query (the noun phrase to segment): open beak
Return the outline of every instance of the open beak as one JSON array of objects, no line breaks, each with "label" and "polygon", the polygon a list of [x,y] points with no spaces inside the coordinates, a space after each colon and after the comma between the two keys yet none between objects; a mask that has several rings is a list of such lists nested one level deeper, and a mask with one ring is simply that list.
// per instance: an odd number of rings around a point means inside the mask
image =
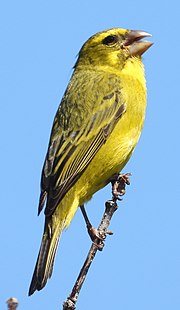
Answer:
[{"label": "open beak", "polygon": [[140,56],[149,48],[153,45],[153,42],[151,42],[143,40],[142,39],[146,37],[151,37],[152,35],[144,31],[138,30],[131,30],[127,35],[124,43],[123,44],[123,48],[127,49],[129,51],[130,55],[134,56],[138,55]]}]

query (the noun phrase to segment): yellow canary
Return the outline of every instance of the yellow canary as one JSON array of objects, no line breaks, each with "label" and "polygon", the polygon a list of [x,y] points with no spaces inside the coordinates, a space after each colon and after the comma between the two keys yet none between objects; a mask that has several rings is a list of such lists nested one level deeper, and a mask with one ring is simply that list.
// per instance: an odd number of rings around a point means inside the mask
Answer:
[{"label": "yellow canary", "polygon": [[43,237],[29,292],[29,296],[37,290],[41,290],[52,275],[53,265],[60,235],[64,229],[68,227],[78,207],[88,201],[92,195],[106,185],[109,178],[116,173],[120,172],[131,156],[140,136],[144,122],[146,106],[146,84],[141,56],[153,43],[141,39],[152,35],[143,31],[113,28],[94,35],[82,46],[71,78],[56,114],[53,125],[48,149],[42,173],[41,184],[41,190],[38,213],[40,213],[45,203],[45,224]]}]

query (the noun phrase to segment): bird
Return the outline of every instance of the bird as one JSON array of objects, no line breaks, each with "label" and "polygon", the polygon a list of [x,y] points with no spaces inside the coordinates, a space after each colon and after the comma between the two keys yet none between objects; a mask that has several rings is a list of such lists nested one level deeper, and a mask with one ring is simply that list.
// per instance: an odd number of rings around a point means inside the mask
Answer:
[{"label": "bird", "polygon": [[112,176],[120,172],[129,160],[140,137],[144,122],[146,110],[146,84],[142,54],[151,47],[153,43],[143,39],[152,35],[150,33],[140,30],[131,30],[120,28],[112,28],[97,33],[89,38],[80,49],[69,83],[55,115],[41,177],[41,190],[38,209],[38,216],[44,207],[45,220],[43,236],[29,291],[29,296],[43,288],[52,274],[55,256],[61,234],[68,227],[78,208],[88,202],[95,193],[106,185]]}]

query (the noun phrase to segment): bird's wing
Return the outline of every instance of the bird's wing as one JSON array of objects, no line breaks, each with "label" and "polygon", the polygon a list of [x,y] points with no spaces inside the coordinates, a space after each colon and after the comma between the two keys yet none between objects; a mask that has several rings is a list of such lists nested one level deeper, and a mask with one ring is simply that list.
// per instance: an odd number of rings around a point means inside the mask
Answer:
[{"label": "bird's wing", "polygon": [[88,118],[84,120],[84,124],[77,130],[69,130],[67,136],[67,131],[63,133],[64,131],[58,132],[58,126],[56,118],[54,124],[51,136],[52,136],[49,146],[48,151],[43,170],[41,186],[42,186],[42,190],[40,198],[39,213],[42,209],[47,195],[47,201],[45,210],[45,214],[49,216],[53,213],[59,203],[67,192],[76,182],[87,167],[98,151],[106,141],[118,121],[126,109],[125,103],[122,102],[121,92],[118,88],[111,93],[103,97],[100,105],[96,105],[100,108],[94,113],[89,113]]}]

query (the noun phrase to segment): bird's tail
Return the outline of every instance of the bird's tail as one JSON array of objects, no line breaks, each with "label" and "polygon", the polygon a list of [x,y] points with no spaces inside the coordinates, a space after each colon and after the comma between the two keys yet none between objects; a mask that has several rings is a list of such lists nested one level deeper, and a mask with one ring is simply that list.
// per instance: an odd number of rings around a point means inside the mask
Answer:
[{"label": "bird's tail", "polygon": [[38,256],[34,272],[30,286],[28,296],[32,295],[36,290],[41,290],[46,284],[47,280],[51,277],[53,269],[54,260],[59,240],[63,227],[59,227],[59,225],[57,225],[57,226],[53,232],[51,231],[52,227],[51,222],[50,224],[51,219],[46,219],[46,220],[43,237],[42,240]]}]

